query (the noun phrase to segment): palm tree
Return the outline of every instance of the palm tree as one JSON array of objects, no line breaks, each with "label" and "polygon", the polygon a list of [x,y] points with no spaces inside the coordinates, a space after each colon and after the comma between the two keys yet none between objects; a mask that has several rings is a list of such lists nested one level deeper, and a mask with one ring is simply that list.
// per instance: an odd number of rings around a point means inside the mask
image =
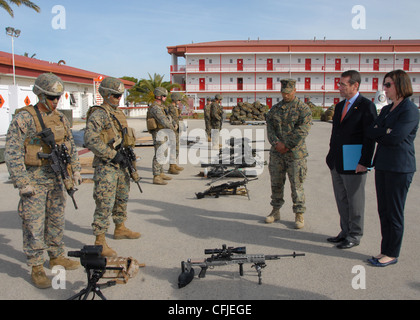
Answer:
[{"label": "palm tree", "polygon": [[138,95],[140,101],[145,102],[149,104],[155,100],[154,93],[153,94],[155,88],[160,87],[166,88],[170,92],[176,88],[181,88],[180,84],[173,84],[169,82],[163,80],[164,76],[155,73],[153,77],[149,74],[149,79],[142,79],[131,89],[131,93],[135,96]]},{"label": "palm tree", "polygon": [[10,5],[13,4],[19,7],[19,6],[23,5],[28,7],[34,10],[39,13],[41,11],[40,7],[31,1],[27,0],[0,0],[0,8],[2,8],[6,10],[12,18],[13,16],[14,18],[14,13]]}]

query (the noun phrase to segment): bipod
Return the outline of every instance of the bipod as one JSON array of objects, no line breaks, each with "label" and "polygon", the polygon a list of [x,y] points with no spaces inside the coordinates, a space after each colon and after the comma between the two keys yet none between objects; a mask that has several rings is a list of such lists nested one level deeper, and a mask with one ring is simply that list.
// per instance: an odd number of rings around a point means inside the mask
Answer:
[{"label": "bipod", "polygon": [[90,269],[86,269],[88,284],[86,288],[82,290],[77,294],[69,298],[68,300],[87,300],[90,293],[93,293],[92,300],[94,300],[96,294],[103,300],[107,300],[105,296],[102,294],[101,289],[102,288],[110,287],[116,285],[116,281],[112,281],[112,280],[102,284],[97,283],[104,274],[107,269],[118,270],[122,270],[122,268],[114,268],[109,267],[102,270]]}]

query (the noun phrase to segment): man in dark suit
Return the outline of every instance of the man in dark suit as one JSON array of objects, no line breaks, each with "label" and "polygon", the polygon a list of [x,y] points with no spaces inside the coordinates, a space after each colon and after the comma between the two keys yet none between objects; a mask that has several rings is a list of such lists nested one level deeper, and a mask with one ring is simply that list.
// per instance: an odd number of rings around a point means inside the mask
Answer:
[{"label": "man in dark suit", "polygon": [[[341,232],[335,237],[328,238],[328,242],[337,243],[337,248],[342,249],[347,249],[359,245],[363,233],[365,201],[365,186],[368,169],[371,165],[375,146],[374,140],[367,138],[366,133],[367,129],[377,117],[377,113],[376,108],[373,102],[362,96],[359,92],[361,77],[358,71],[350,70],[342,73],[339,85],[340,95],[345,99],[336,105],[330,142],[330,149],[326,159],[327,164],[331,171],[333,187],[336,201],[340,217],[340,222]],[[353,169],[345,168],[343,162],[343,147],[348,145],[361,145],[361,154],[360,159]]]}]

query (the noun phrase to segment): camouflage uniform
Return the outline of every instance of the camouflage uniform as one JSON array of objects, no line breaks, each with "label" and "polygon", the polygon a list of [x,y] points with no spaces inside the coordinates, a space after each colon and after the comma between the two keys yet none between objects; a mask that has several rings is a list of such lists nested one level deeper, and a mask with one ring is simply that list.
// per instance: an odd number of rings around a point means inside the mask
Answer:
[{"label": "camouflage uniform", "polygon": [[170,115],[167,107],[162,104],[159,104],[155,101],[149,108],[147,118],[149,119],[153,118],[157,124],[157,128],[151,131],[152,136],[154,144],[155,152],[152,165],[153,167],[152,171],[154,176],[160,176],[163,172],[163,165],[166,161],[167,151],[163,152],[161,147],[167,143],[167,140],[161,141],[158,136],[159,131],[163,129],[168,129],[174,131],[176,124]]},{"label": "camouflage uniform", "polygon": [[176,141],[176,159],[171,158],[171,163],[176,164],[179,156],[179,151],[180,145],[179,136],[180,129],[179,125],[181,120],[182,122],[181,111],[177,104],[182,98],[181,94],[177,93],[173,93],[172,96],[172,102],[170,106],[168,108],[168,113],[171,117],[173,119],[173,123],[175,124],[177,129],[175,130],[174,130]]},{"label": "camouflage uniform", "polygon": [[219,94],[215,96],[215,100],[210,106],[210,127],[212,139],[212,145],[213,149],[218,149],[219,147],[219,141],[220,131],[222,128],[224,113],[223,106],[222,108],[221,102],[222,98]]},{"label": "camouflage uniform", "polygon": [[[119,114],[125,116],[121,110],[110,106],[105,103],[100,108],[96,108],[88,117],[85,134],[85,144],[95,155],[93,162],[94,172],[94,188],[93,197],[96,204],[96,208],[94,214],[94,221],[92,225],[94,235],[98,235],[107,232],[110,224],[109,218],[112,214],[113,223],[118,224],[122,224],[127,218],[127,205],[130,189],[130,178],[128,170],[124,169],[118,164],[112,162],[118,152],[114,148],[102,141],[101,136],[102,131],[113,130],[113,128],[120,130],[112,121],[109,115],[114,115]],[[121,138],[121,131],[118,132]]]},{"label": "camouflage uniform", "polygon": [[[266,118],[268,139],[272,147],[270,153],[269,171],[271,176],[272,198],[271,204],[274,209],[280,209],[284,203],[284,186],[287,174],[292,188],[293,212],[303,214],[306,210],[303,184],[305,180],[307,171],[307,159],[308,154],[305,142],[305,138],[309,133],[312,120],[312,115],[309,107],[304,103],[295,97],[291,102],[282,101],[272,107]],[[279,142],[284,143],[289,150],[286,154],[282,154],[275,150],[275,146]],[[291,81],[287,82],[282,81],[283,86],[288,87],[291,82],[294,89],[294,82]]]},{"label": "camouflage uniform", "polygon": [[204,107],[204,113],[205,129],[209,142],[211,138],[211,126],[210,122],[211,112],[211,100],[209,99],[207,99],[207,103]]},{"label": "camouflage uniform", "polygon": [[[37,152],[44,152],[39,135],[40,130],[37,126],[37,121],[29,110],[35,107],[29,106],[16,114],[8,130],[5,151],[5,158],[9,173],[15,187],[21,191],[29,185],[34,189],[31,195],[22,195],[18,207],[18,213],[22,220],[23,240],[23,250],[27,258],[27,264],[32,267],[44,265],[44,250],[48,252],[50,259],[55,259],[64,255],[64,244],[63,240],[65,221],[64,213],[67,196],[62,179],[57,177],[50,165],[49,160],[43,161],[38,165],[28,165],[29,150],[35,148]],[[44,123],[49,123],[54,116],[55,125],[54,132],[64,132],[64,141],[69,150],[72,171],[80,173],[81,169],[77,151],[70,128],[70,124],[67,118],[57,110],[47,113],[41,110],[39,104],[35,106],[39,109]]]}]

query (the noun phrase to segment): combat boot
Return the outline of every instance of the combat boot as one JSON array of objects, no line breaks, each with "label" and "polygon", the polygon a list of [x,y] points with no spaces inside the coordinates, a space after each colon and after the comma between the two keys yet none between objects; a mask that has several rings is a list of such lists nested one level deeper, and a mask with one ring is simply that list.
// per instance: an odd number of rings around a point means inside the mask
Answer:
[{"label": "combat boot", "polygon": [[169,174],[178,175],[180,173],[176,168],[174,164],[171,164],[169,169],[168,172]]},{"label": "combat boot", "polygon": [[162,178],[159,174],[158,176],[154,176],[153,179],[153,184],[160,185],[167,185],[168,183],[162,179]]},{"label": "combat boot", "polygon": [[302,229],[304,226],[304,218],[303,213],[296,213],[295,220],[295,229]]},{"label": "combat boot", "polygon": [[141,234],[137,232],[134,232],[129,229],[125,227],[124,223],[120,223],[122,224],[116,224],[114,234],[114,239],[120,240],[121,239],[136,239],[140,238]]},{"label": "combat boot", "polygon": [[179,166],[176,164],[174,164],[175,169],[178,171],[183,171],[184,169],[184,168]]},{"label": "combat boot", "polygon": [[173,179],[172,178],[168,176],[163,173],[161,173],[160,176],[163,180],[169,181]]},{"label": "combat boot", "polygon": [[117,255],[116,251],[115,251],[107,245],[105,238],[105,234],[104,233],[96,236],[95,245],[100,245],[103,247],[101,255],[104,257],[117,257]]},{"label": "combat boot", "polygon": [[280,220],[280,209],[277,208],[273,208],[272,212],[270,214],[265,220],[266,223],[269,224],[270,224],[276,221]]},{"label": "combat boot", "polygon": [[80,263],[78,261],[74,261],[67,258],[63,256],[60,256],[56,258],[50,258],[49,264],[51,269],[56,266],[61,266],[65,268],[65,270],[75,270],[79,268],[80,267]]},{"label": "combat boot", "polygon": [[45,289],[49,288],[53,285],[52,284],[51,280],[47,277],[43,267],[44,266],[41,265],[37,266],[33,266],[32,268],[31,277],[32,281],[35,286],[36,287],[40,289]]}]

